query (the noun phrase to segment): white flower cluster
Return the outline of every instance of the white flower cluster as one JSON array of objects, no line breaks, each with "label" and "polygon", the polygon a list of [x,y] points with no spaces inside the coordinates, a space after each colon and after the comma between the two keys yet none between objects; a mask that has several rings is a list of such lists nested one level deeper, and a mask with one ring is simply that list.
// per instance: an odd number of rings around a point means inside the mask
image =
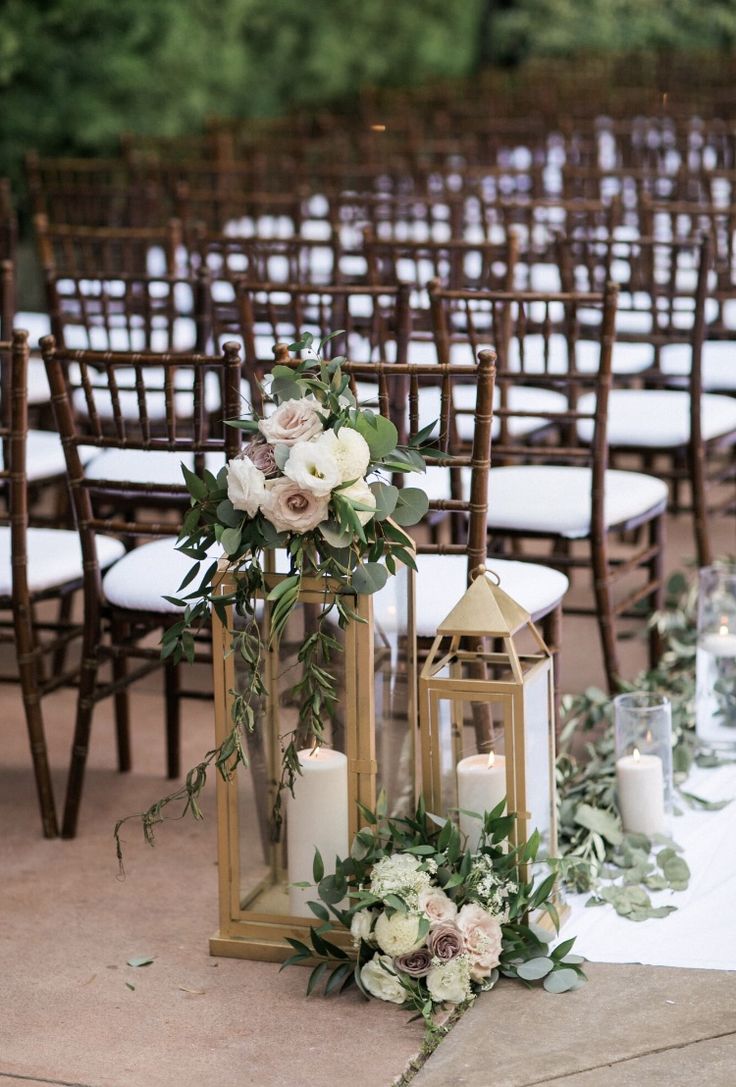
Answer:
[{"label": "white flower cluster", "polygon": [[515,894],[518,889],[516,882],[510,879],[505,879],[494,871],[492,858],[484,854],[480,854],[476,858],[467,883],[472,887],[474,897],[491,913],[502,921],[507,921],[509,899]]},{"label": "white flower cluster", "polygon": [[[259,422],[260,443],[251,443],[253,449],[230,463],[228,470],[228,496],[235,509],[244,511],[251,519],[260,511],[277,531],[307,532],[328,519],[330,498],[337,489],[348,499],[368,508],[355,511],[361,523],[366,524],[373,516],[376,504],[375,496],[364,478],[370,462],[370,451],[367,443],[359,432],[344,424],[338,432],[324,429],[324,411],[316,400],[306,397],[281,403],[273,414]],[[286,447],[288,454],[278,475],[263,470],[265,463],[276,465],[276,449]]]},{"label": "white flower cluster", "polygon": [[462,1003],[473,995],[471,987],[471,968],[470,957],[466,954],[462,954],[444,963],[438,962],[433,964],[426,978],[426,984],[433,1002],[438,1003],[447,1002],[453,1004],[458,1004]]},{"label": "white flower cluster", "polygon": [[417,908],[420,891],[430,886],[432,875],[436,870],[436,864],[433,860],[423,862],[413,854],[399,853],[381,859],[373,867],[370,890],[376,897],[384,898],[389,894],[395,894],[401,897],[410,909]]}]

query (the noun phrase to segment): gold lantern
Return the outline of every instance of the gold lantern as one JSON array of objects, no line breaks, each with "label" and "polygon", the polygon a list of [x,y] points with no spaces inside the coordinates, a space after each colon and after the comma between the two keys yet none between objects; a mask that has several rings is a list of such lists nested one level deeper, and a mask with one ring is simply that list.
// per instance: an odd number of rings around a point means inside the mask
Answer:
[{"label": "gold lantern", "polygon": [[525,841],[536,827],[541,837],[540,857],[556,855],[555,753],[555,725],[552,656],[527,612],[491,580],[495,575],[479,570],[464,595],[440,625],[419,677],[419,714],[421,737],[423,791],[428,809],[442,815],[455,812],[472,846],[482,830],[480,821],[465,813],[489,811],[505,798],[509,813],[516,813],[515,841]]},{"label": "gold lantern", "polygon": [[[393,791],[408,791],[413,802],[413,747],[416,674],[412,672],[414,638],[404,624],[413,616],[410,600],[414,580],[407,576],[391,578],[382,593],[392,594],[390,607],[381,609],[396,618],[387,631],[374,622],[373,596],[352,594],[347,602],[355,616],[342,631],[335,620],[328,633],[341,642],[342,652],[335,652],[329,666],[338,690],[337,709],[326,726],[326,745],[300,751],[301,774],[296,776],[293,797],[283,789],[284,824],[279,833],[274,816],[285,739],[298,725],[298,701],[292,689],[300,677],[298,653],[321,611],[347,589],[341,582],[317,577],[303,579],[297,604],[277,645],[269,645],[272,604],[263,599],[255,609],[265,651],[263,680],[267,692],[256,710],[256,726],[243,738],[249,765],[238,767],[228,780],[217,779],[219,894],[219,929],[210,941],[210,954],[280,962],[293,952],[286,938],[306,939],[310,925],[320,924],[306,902],[319,900],[316,890],[298,884],[311,882],[315,846],[320,849],[326,872],[334,871],[334,856],[347,857],[354,835],[361,826],[361,805],[374,811],[378,789]],[[247,679],[231,644],[239,619],[230,605],[223,620],[213,612],[213,655],[216,743],[223,743],[232,729],[232,708]],[[410,785],[385,780],[376,755],[386,757],[386,747],[393,749],[392,772],[399,757],[412,779]],[[218,591],[227,597],[237,586],[237,573],[222,567]],[[274,572],[278,564],[269,554],[265,577],[266,596],[286,575]],[[334,941],[349,946],[349,933],[334,934]],[[380,728],[376,730],[376,698],[381,711]]]}]

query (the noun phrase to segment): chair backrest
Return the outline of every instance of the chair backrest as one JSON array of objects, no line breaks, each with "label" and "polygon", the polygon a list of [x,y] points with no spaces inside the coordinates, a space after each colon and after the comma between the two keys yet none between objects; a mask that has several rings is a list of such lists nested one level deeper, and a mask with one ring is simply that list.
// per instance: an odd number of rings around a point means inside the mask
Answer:
[{"label": "chair backrest", "polygon": [[513,288],[515,263],[517,258],[518,242],[513,235],[503,243],[473,242],[452,239],[444,242],[427,241],[419,242],[378,239],[371,228],[367,228],[364,235],[365,254],[368,267],[368,281],[376,286],[407,283],[415,290],[422,290],[430,280],[440,280],[445,286],[458,289],[472,288],[509,290]]},{"label": "chair backrest", "polygon": [[[52,406],[65,453],[68,480],[86,565],[94,578],[99,576],[94,537],[95,532],[119,533],[127,536],[176,535],[179,521],[168,520],[161,510],[169,505],[180,511],[189,503],[185,482],[144,482],[145,466],[139,472],[136,480],[104,477],[104,468],[90,472],[88,449],[138,451],[148,454],[165,453],[177,455],[198,469],[212,465],[207,454],[214,454],[215,471],[240,451],[240,432],[221,421],[214,425],[208,404],[214,393],[218,402],[217,419],[236,419],[241,413],[240,386],[241,365],[238,344],[225,344],[221,355],[179,355],[146,353],[75,351],[56,345],[53,336],[42,338],[41,346],[51,391]],[[137,410],[132,412],[128,401],[133,401]],[[139,509],[145,497],[146,509]]]},{"label": "chair backrest", "polygon": [[[476,355],[485,345],[492,344],[497,352],[497,399],[494,413],[500,422],[494,437],[494,464],[534,463],[569,465],[592,468],[593,523],[603,523],[604,473],[608,463],[606,426],[617,293],[615,284],[608,284],[603,294],[543,294],[528,292],[471,292],[449,291],[432,284],[430,295],[439,362],[447,364],[464,361],[469,354]],[[581,341],[580,311],[598,311],[600,319]],[[592,429],[591,442],[582,444],[578,439],[578,423]],[[596,358],[583,360],[583,344],[592,344]],[[558,314],[549,316],[553,309],[562,311],[564,334],[560,335]]]},{"label": "chair backrest", "polygon": [[47,296],[52,332],[59,344],[81,349],[125,351],[182,352],[202,352],[206,350],[211,323],[209,283],[203,269],[196,277],[150,276],[111,273],[104,278],[89,278],[85,275],[49,272],[46,276]]},{"label": "chair backrest", "polygon": [[339,249],[329,236],[322,240],[294,236],[286,238],[241,238],[228,235],[198,232],[188,246],[190,268],[206,267],[213,282],[213,291],[217,290],[214,284],[221,279],[229,281],[240,277],[255,283],[275,283],[315,285],[327,285],[341,282]]},{"label": "chair backrest", "polygon": [[[5,496],[5,508],[1,516],[4,524],[10,524],[12,580],[12,610],[30,608],[30,601],[27,577],[27,555],[28,501],[26,473],[26,444],[28,427],[27,375],[30,352],[27,331],[14,329],[11,338],[0,341],[0,367],[2,371],[2,402],[0,416],[0,439],[3,457],[0,469],[0,486]],[[19,643],[19,654],[29,648]]]},{"label": "chair backrest", "polygon": [[177,220],[170,220],[164,227],[102,227],[50,224],[46,215],[36,214],[34,221],[40,263],[46,275],[62,275],[85,276],[95,278],[119,275],[165,275],[174,276],[181,270],[181,248],[183,240],[181,225]]},{"label": "chair backrest", "polygon": [[411,312],[409,304],[409,288],[405,286],[384,287],[333,285],[318,287],[291,284],[251,283],[243,278],[233,283],[234,299],[227,301],[213,300],[214,342],[218,345],[235,335],[243,344],[245,374],[250,384],[251,402],[257,411],[261,404],[260,381],[273,362],[274,344],[298,342],[306,332],[316,339],[337,332],[324,346],[325,357],[347,356],[353,361],[386,360],[392,362],[406,361],[411,329]]}]

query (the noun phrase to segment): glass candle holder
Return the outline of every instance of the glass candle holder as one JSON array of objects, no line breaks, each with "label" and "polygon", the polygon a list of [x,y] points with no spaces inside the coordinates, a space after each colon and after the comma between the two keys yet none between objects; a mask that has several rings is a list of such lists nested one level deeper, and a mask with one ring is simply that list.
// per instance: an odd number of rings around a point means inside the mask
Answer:
[{"label": "glass candle holder", "polygon": [[698,628],[696,671],[696,732],[700,746],[705,749],[736,751],[736,564],[717,563],[699,571]]},{"label": "glass candle holder", "polygon": [[648,692],[630,692],[614,698],[615,720],[616,768],[618,804],[624,830],[648,835],[668,832],[672,809],[673,789],[671,702],[664,696]]}]

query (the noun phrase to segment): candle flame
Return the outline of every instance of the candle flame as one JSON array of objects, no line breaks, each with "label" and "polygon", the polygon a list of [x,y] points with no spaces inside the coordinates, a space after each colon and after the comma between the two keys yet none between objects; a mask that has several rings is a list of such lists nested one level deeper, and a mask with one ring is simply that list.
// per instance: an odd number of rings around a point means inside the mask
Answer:
[{"label": "candle flame", "polygon": [[651,744],[653,740],[653,736],[651,730],[648,730],[645,737],[645,741],[647,744]]},{"label": "candle flame", "polygon": [[491,751],[488,757],[487,768],[492,768],[495,763],[495,752]]},{"label": "candle flame", "polygon": [[721,636],[729,634],[728,616],[722,616],[719,628],[719,633]]},{"label": "candle flame", "polygon": [[639,749],[635,747],[633,750],[633,760],[638,763],[640,760],[640,754]]},{"label": "candle flame", "polygon": [[308,757],[313,758],[318,756],[322,745],[316,744],[314,748],[310,752]]},{"label": "candle flame", "polygon": [[380,123],[375,123],[370,125],[370,130],[374,132],[386,132],[387,128],[386,124]]}]

